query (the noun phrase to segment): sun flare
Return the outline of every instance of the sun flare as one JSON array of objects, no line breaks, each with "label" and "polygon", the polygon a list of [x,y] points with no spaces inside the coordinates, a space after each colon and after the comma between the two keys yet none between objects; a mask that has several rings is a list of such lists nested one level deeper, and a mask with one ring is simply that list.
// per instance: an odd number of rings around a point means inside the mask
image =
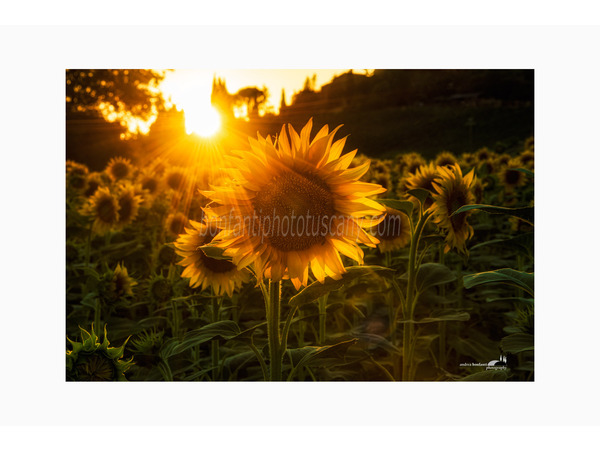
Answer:
[{"label": "sun flare", "polygon": [[190,134],[194,133],[202,137],[209,137],[218,132],[221,126],[221,119],[220,115],[216,109],[210,105],[203,105],[194,106],[188,106],[184,107],[186,133]]}]

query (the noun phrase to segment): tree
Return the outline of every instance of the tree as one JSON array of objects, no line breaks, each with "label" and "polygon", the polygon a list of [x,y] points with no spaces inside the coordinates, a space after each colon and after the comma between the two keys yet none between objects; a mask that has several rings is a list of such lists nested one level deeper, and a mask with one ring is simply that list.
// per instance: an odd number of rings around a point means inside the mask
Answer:
[{"label": "tree", "polygon": [[66,69],[66,109],[67,119],[95,116],[100,115],[110,122],[118,121],[129,131],[133,131],[129,123],[137,121],[141,123],[151,121],[160,110],[164,110],[164,100],[158,86],[164,77],[164,73],[151,70],[101,69]]}]

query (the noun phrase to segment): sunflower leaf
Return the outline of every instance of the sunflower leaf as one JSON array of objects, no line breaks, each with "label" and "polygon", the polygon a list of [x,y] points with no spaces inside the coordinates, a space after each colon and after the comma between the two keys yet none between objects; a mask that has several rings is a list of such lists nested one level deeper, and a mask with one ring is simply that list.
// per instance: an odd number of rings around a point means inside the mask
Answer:
[{"label": "sunflower leaf", "polygon": [[534,297],[534,274],[532,273],[522,272],[507,268],[499,269],[498,270],[466,275],[463,278],[465,288],[469,289],[475,286],[490,283],[502,283],[520,288]]},{"label": "sunflower leaf", "polygon": [[410,216],[412,214],[413,206],[414,206],[412,202],[393,199],[376,199],[379,203],[390,208],[395,209],[404,213]]},{"label": "sunflower leaf", "polygon": [[470,318],[470,314],[466,312],[458,312],[454,313],[451,313],[434,317],[426,317],[422,319],[416,320],[400,320],[396,323],[408,323],[421,324],[438,322],[453,321],[468,321]]},{"label": "sunflower leaf", "polygon": [[431,194],[431,192],[425,189],[419,189],[421,188],[417,189],[412,189],[407,191],[408,194],[418,199],[422,206],[423,205],[424,205],[426,200]]},{"label": "sunflower leaf", "polygon": [[484,246],[496,244],[500,244],[504,246],[514,248],[523,251],[528,255],[533,256],[534,236],[533,231],[528,233],[524,233],[512,238],[506,239],[496,239],[488,241],[483,242],[474,246],[469,249],[471,251]]},{"label": "sunflower leaf", "polygon": [[198,249],[202,250],[205,255],[210,258],[221,260],[227,260],[231,261],[232,258],[229,256],[225,256],[224,253],[225,249],[208,244],[203,246],[198,247]]},{"label": "sunflower leaf", "polygon": [[480,210],[490,214],[504,214],[516,217],[532,225],[534,224],[534,207],[529,207],[511,208],[479,204],[474,204],[472,205],[465,205],[456,210],[451,216],[473,210]]},{"label": "sunflower leaf", "polygon": [[235,322],[227,320],[211,323],[193,331],[186,333],[181,341],[176,338],[169,339],[161,349],[161,357],[165,359],[183,352],[193,347],[218,338],[229,340],[241,334],[241,330]]},{"label": "sunflower leaf", "polygon": [[332,291],[340,288],[347,283],[359,277],[366,275],[371,275],[375,273],[386,276],[391,276],[396,272],[392,269],[379,266],[354,266],[346,268],[346,273],[341,275],[341,279],[335,280],[329,277],[325,278],[323,283],[316,281],[311,284],[294,296],[290,298],[289,305],[293,307],[299,307],[312,302]]},{"label": "sunflower leaf", "polygon": [[306,366],[328,366],[342,360],[349,347],[355,344],[359,340],[356,338],[326,346],[316,347],[308,346],[288,351],[288,355],[289,357],[295,365],[293,372],[295,372],[300,368]]},{"label": "sunflower leaf", "polygon": [[500,344],[502,349],[505,353],[517,354],[525,351],[534,350],[534,336],[530,334],[524,333],[516,333],[508,336],[502,339]]},{"label": "sunflower leaf", "polygon": [[486,298],[486,302],[488,303],[498,301],[518,301],[523,302],[529,304],[533,304],[533,299],[524,297],[504,297],[502,298]]},{"label": "sunflower leaf", "polygon": [[458,380],[459,381],[505,381],[509,376],[508,370],[485,370],[467,376]]},{"label": "sunflower leaf", "polygon": [[533,172],[523,168],[512,168],[511,170],[519,171],[520,172],[524,173],[530,177],[532,178],[534,177],[534,173]]},{"label": "sunflower leaf", "polygon": [[432,263],[425,263],[420,266],[416,278],[416,286],[418,291],[421,292],[431,287],[451,282],[457,279],[456,275],[446,266],[442,264]]}]

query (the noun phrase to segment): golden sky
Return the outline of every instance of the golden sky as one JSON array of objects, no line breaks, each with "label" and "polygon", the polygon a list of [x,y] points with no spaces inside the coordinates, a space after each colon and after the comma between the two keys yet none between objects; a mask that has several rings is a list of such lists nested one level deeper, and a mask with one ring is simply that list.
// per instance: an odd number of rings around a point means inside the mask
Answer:
[{"label": "golden sky", "polygon": [[171,94],[174,102],[179,107],[185,108],[188,101],[204,101],[209,100],[212,87],[212,81],[214,76],[224,79],[230,93],[234,93],[243,87],[254,86],[260,89],[265,85],[269,91],[268,104],[273,107],[274,112],[278,112],[281,99],[281,90],[285,89],[287,105],[291,102],[292,94],[301,90],[307,77],[311,77],[316,74],[316,88],[331,81],[333,77],[348,71],[350,69],[278,69],[274,70],[262,69],[225,70],[207,69],[194,70],[179,69],[168,73],[162,84],[163,91]]}]

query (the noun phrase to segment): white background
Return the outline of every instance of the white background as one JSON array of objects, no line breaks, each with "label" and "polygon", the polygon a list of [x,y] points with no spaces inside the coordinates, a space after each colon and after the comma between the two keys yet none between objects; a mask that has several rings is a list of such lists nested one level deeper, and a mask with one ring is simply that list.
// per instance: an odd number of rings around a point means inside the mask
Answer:
[{"label": "white background", "polygon": [[[597,442],[598,428],[571,428],[599,426],[597,333],[599,312],[597,212],[599,152],[599,108],[598,19],[583,1],[546,2],[541,10],[517,1],[505,1],[483,9],[480,2],[423,2],[418,5],[379,1],[347,2],[343,6],[310,1],[283,9],[279,2],[225,2],[195,10],[192,2],[170,1],[168,12],[161,1],[54,2],[4,4],[0,22],[1,156],[1,232],[0,391],[0,435],[14,444],[4,448],[26,448],[55,442],[89,448],[111,445],[159,448],[191,445],[268,447],[267,435],[287,448],[314,447],[368,448],[381,445],[463,448],[479,445],[489,448],[520,448],[542,442],[580,449]],[[432,68],[535,68],[536,224],[536,379],[535,383],[304,383],[271,385],[264,383],[65,383],[64,378],[65,323],[64,310],[64,254],[65,68],[88,68]],[[202,429],[142,428],[147,427],[209,427]],[[249,18],[250,11],[260,11],[259,17]],[[310,22],[321,27],[297,27]]]}]

